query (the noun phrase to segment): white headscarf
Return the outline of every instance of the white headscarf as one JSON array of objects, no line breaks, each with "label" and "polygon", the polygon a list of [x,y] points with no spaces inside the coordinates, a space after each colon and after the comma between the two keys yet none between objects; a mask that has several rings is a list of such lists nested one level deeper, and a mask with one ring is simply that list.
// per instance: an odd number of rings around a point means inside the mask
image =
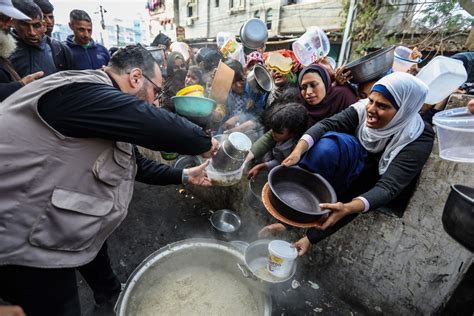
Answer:
[{"label": "white headscarf", "polygon": [[367,102],[359,102],[351,106],[357,110],[359,119],[359,125],[357,129],[357,136],[362,145],[368,152],[377,153],[384,150],[379,165],[378,170],[380,175],[384,174],[391,162],[405,146],[417,139],[422,134],[425,125],[421,117],[418,113],[424,102],[429,88],[420,80],[414,76],[406,73],[396,72],[384,77],[375,83],[375,85],[382,85],[391,93],[399,108],[392,120],[385,127],[377,129],[366,127],[367,112],[366,109]]}]

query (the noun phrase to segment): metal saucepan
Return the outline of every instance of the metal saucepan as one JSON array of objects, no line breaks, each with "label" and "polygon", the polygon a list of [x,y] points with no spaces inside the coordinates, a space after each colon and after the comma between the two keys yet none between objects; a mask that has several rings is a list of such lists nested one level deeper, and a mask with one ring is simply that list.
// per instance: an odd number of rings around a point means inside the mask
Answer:
[{"label": "metal saucepan", "polygon": [[[244,254],[228,243],[207,239],[188,239],[170,244],[153,253],[140,264],[130,276],[120,296],[116,306],[116,316],[151,314],[155,315],[174,314],[200,314],[245,315],[249,314],[271,316],[271,300],[269,296],[259,291],[253,287],[251,280],[243,278],[237,264],[245,265]],[[224,289],[227,295],[220,295]],[[232,287],[227,286],[230,279]]]},{"label": "metal saucepan", "polygon": [[351,80],[352,83],[362,83],[377,79],[387,72],[392,66],[394,58],[394,54],[395,46],[391,46],[387,48],[380,49],[365,56],[346,65],[345,67],[347,70],[351,70],[351,74],[353,78]]},{"label": "metal saucepan", "polygon": [[237,232],[241,225],[241,220],[239,216],[234,212],[230,210],[226,209],[222,209],[213,213],[210,218],[210,221],[217,238],[219,239],[230,240],[235,237],[235,233]]},{"label": "metal saucepan", "polygon": [[268,246],[271,240],[257,240],[257,241],[250,243],[247,247],[244,252],[245,265],[239,265],[242,272],[243,276],[252,280],[252,285],[256,288],[265,293],[269,293],[283,291],[291,287],[291,282],[293,279],[297,268],[295,263],[289,276],[285,278],[276,278],[267,271],[267,264],[269,255]]},{"label": "metal saucepan", "polygon": [[293,221],[301,223],[308,223],[313,222],[325,214],[330,213],[328,209],[320,210],[319,203],[335,203],[337,200],[336,193],[332,187],[322,176],[310,172],[295,166],[291,167],[279,166],[272,169],[268,177],[268,181],[270,188],[270,202],[275,209],[283,216]]},{"label": "metal saucepan", "polygon": [[270,92],[273,88],[273,80],[271,75],[266,68],[259,64],[255,64],[252,70],[248,73],[247,77],[247,81],[251,87],[254,92]]}]

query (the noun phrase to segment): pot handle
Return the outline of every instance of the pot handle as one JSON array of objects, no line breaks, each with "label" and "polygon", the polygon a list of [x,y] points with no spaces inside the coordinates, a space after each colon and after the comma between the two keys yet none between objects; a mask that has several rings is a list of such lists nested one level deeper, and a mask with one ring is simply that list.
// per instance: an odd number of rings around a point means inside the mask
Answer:
[{"label": "pot handle", "polygon": [[237,262],[237,267],[238,267],[242,274],[245,278],[250,279],[257,280],[256,276],[252,273],[248,267],[242,264],[238,263]]}]

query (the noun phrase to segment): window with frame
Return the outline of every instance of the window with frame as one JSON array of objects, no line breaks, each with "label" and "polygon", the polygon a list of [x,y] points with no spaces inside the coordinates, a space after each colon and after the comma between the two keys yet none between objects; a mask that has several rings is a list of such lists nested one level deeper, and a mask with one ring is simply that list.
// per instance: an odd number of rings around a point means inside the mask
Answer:
[{"label": "window with frame", "polygon": [[245,0],[229,0],[229,9],[232,10],[240,10],[245,9]]},{"label": "window with frame", "polygon": [[186,4],[187,19],[188,18],[197,18],[198,14],[197,9],[197,0],[188,0]]}]

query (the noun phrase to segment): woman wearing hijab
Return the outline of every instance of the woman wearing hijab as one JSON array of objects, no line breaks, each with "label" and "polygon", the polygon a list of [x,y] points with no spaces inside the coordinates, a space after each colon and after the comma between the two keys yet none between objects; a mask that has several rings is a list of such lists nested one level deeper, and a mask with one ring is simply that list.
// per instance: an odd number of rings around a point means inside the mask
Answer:
[{"label": "woman wearing hijab", "polygon": [[345,86],[337,86],[333,87],[329,74],[323,65],[311,65],[304,68],[299,75],[298,80],[302,98],[304,99],[309,115],[309,122],[310,126],[343,110],[358,101],[356,96],[351,89]]},{"label": "woman wearing hijab", "polygon": [[[299,74],[298,81],[301,98],[305,101],[303,103],[308,111],[309,118],[308,123],[311,126],[320,121],[342,111],[351,105],[357,102],[358,99],[351,89],[345,86],[337,86],[333,87],[330,77],[324,66],[318,65],[311,65],[304,68]],[[252,147],[250,155],[247,159],[261,159],[274,145],[271,135],[271,130],[262,136]]]},{"label": "woman wearing hijab", "polygon": [[[322,121],[310,128],[300,140],[291,154],[282,164],[288,166],[298,163],[304,168],[322,175],[334,186],[340,198],[350,185],[352,190],[347,203],[320,204],[321,208],[330,209],[332,213],[321,223],[307,231],[307,236],[294,243],[302,256],[309,248],[311,244],[320,241],[348,223],[360,213],[386,205],[400,194],[417,177],[429,156],[433,147],[434,133],[430,125],[424,122],[418,112],[423,104],[429,88],[417,78],[409,74],[397,72],[384,77],[374,85],[368,99],[362,100],[340,113]],[[267,232],[282,230],[282,224],[274,224],[266,228]],[[371,165],[376,166],[370,181],[365,172]],[[346,183],[341,183],[337,178],[344,178]]]}]

